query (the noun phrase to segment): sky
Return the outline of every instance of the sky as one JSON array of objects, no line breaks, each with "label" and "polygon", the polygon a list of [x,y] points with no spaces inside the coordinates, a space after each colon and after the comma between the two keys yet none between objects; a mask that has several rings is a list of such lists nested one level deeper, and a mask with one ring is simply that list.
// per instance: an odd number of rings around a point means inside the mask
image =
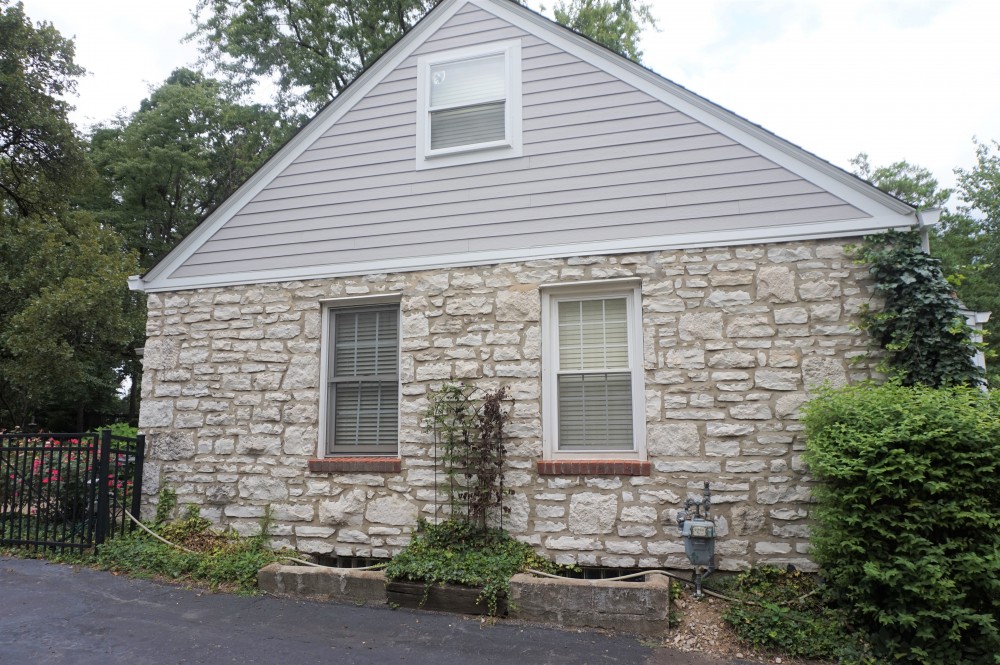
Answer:
[{"label": "sky", "polygon": [[[944,187],[954,185],[954,167],[971,168],[975,162],[974,138],[1000,141],[1000,41],[995,34],[1000,22],[1000,3],[995,0],[651,0],[660,30],[643,35],[644,64],[667,78],[843,168],[850,168],[849,159],[864,150],[876,166],[904,159],[930,169]],[[80,81],[72,120],[82,128],[137,109],[140,101],[176,67],[193,65],[199,56],[195,43],[180,43],[193,27],[191,15],[197,0],[25,0],[25,13],[35,21],[48,20],[64,35],[76,39],[76,61],[90,72]]]}]

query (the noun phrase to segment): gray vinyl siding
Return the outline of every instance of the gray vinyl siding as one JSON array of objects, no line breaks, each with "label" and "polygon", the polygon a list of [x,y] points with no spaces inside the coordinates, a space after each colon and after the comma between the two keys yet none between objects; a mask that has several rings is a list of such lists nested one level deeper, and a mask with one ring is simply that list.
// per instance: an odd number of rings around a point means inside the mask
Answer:
[{"label": "gray vinyl siding", "polygon": [[[528,250],[552,245],[660,236],[697,231],[725,231],[866,217],[862,212],[732,140],[608,74],[482,10],[466,6],[375,87],[172,274],[173,278],[418,257],[437,257],[497,248]],[[419,55],[506,39],[522,40],[523,157],[416,171],[416,62]]]}]

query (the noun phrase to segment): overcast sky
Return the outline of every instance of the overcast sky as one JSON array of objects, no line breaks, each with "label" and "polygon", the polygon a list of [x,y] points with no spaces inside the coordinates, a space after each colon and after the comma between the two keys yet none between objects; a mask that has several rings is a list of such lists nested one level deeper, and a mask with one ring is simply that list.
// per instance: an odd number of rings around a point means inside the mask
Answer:
[{"label": "overcast sky", "polygon": [[[1000,141],[1000,4],[997,0],[651,0],[661,30],[644,35],[645,64],[662,75],[835,164],[847,168],[849,158],[865,150],[878,165],[902,159],[928,167],[945,186],[954,183],[953,168],[974,165],[973,137]],[[193,44],[180,42],[192,28],[191,13],[196,0],[25,0],[26,13],[35,21],[48,20],[65,36],[75,37],[78,63],[90,72],[80,83],[73,121],[82,126],[112,118],[120,110],[134,111],[142,99],[176,67],[193,64],[198,54]]]}]

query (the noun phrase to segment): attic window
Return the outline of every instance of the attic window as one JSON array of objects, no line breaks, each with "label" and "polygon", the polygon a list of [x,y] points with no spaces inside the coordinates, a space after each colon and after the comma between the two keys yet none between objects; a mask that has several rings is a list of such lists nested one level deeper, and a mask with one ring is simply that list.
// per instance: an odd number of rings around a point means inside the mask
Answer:
[{"label": "attic window", "polygon": [[509,41],[423,56],[418,61],[417,167],[421,169],[472,163],[521,156],[521,135],[520,42]]}]

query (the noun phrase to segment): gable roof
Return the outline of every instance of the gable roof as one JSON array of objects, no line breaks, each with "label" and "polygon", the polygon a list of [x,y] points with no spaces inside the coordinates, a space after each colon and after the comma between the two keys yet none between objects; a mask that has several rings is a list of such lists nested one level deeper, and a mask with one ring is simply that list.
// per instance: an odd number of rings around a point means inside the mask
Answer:
[{"label": "gable roof", "polygon": [[[156,291],[477,264],[550,257],[857,235],[916,224],[913,208],[852,175],[641,66],[509,0],[444,0],[307,124],[256,173],[143,277],[130,279],[132,289]],[[525,214],[533,196],[541,200],[549,187],[526,188],[524,182],[543,169],[561,170],[583,184],[588,164],[566,167],[567,160],[541,154],[498,167],[482,166],[443,169],[435,176],[442,181],[462,175],[463,183],[442,182],[434,189],[423,179],[382,178],[407,201],[429,201],[425,215],[451,223],[435,232],[419,217],[391,226],[385,221],[400,216],[400,212],[368,213],[372,201],[349,202],[353,188],[380,181],[384,169],[355,165],[359,154],[344,156],[345,146],[336,129],[346,125],[372,132],[391,124],[387,109],[401,109],[399,116],[415,117],[412,70],[417,55],[484,39],[475,29],[488,30],[486,39],[521,39],[550,61],[576,67],[589,90],[627,96],[659,115],[677,115],[657,131],[642,116],[634,122],[643,129],[613,156],[618,161],[606,168],[650,168],[688,168],[685,179],[701,174],[683,162],[655,161],[656,140],[673,140],[682,151],[702,150],[703,159],[757,159],[754,169],[767,169],[772,181],[765,184],[791,202],[804,199],[810,215],[738,200],[722,203],[663,193],[663,181],[628,183],[629,196],[589,221],[589,232],[577,233],[578,219],[601,208],[599,200],[580,203],[580,189],[564,193],[558,208],[551,194],[545,201],[546,209],[569,221],[539,230],[539,217]],[[464,206],[452,193],[473,185],[479,187],[467,197],[484,196],[484,182],[493,188],[488,195],[496,198],[507,177],[509,190],[526,202],[518,209],[486,210],[467,199]],[[410,150],[405,122],[392,137],[356,144],[355,150]],[[481,225],[493,224],[504,233],[487,233],[481,242],[455,240],[465,232],[459,214],[479,216]],[[351,225],[355,234],[384,233],[393,247],[370,248],[336,225]],[[310,203],[310,211],[278,211],[279,187]],[[545,137],[580,153],[575,128],[558,133],[550,126]],[[322,161],[323,177],[311,175],[320,156],[334,153],[340,161]],[[609,221],[616,212],[634,227],[624,232]],[[516,186],[507,173],[514,167],[529,175]],[[746,220],[735,226],[729,223],[737,213]],[[653,203],[635,203],[650,198],[649,189],[658,197]],[[761,181],[746,175],[737,184]],[[687,218],[668,213],[684,208]],[[554,85],[551,78],[535,86]],[[604,236],[592,229],[606,227]]]}]

